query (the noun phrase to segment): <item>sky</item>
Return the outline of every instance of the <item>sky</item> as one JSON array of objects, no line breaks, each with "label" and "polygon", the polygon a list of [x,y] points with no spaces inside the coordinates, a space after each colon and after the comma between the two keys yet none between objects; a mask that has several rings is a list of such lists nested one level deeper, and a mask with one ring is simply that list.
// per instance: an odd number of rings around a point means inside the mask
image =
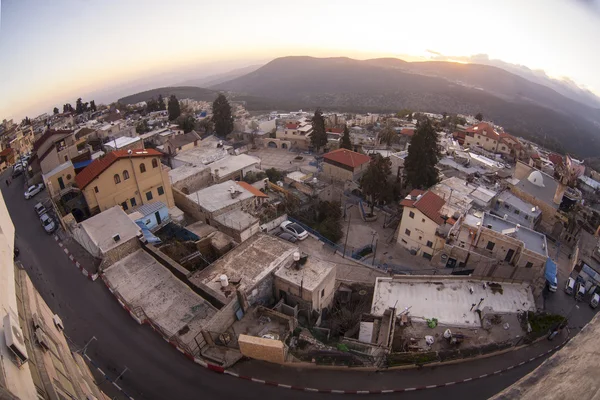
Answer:
[{"label": "sky", "polygon": [[600,0],[418,0],[318,0],[283,1],[279,0],[168,0],[0,0],[0,119],[31,117],[68,102],[74,104],[77,97],[106,102],[117,99],[126,87],[134,93],[141,87],[149,88],[213,74],[289,55],[344,56],[361,59],[380,57],[397,57],[405,59],[429,59],[440,53],[462,58],[484,53],[490,58],[542,70],[552,77],[564,77],[600,95]]}]

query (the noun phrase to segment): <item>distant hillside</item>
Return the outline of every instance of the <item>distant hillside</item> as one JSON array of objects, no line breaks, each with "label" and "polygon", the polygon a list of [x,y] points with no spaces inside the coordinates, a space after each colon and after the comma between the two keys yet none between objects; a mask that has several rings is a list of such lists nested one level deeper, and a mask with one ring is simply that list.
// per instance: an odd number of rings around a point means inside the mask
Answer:
[{"label": "distant hillside", "polygon": [[134,104],[140,102],[158,98],[159,94],[166,98],[171,95],[175,95],[179,99],[183,99],[188,98],[200,101],[212,101],[218,96],[218,91],[203,88],[188,86],[182,86],[180,87],[166,87],[149,90],[124,97],[119,99],[118,102],[125,104]]},{"label": "distant hillside", "polygon": [[217,74],[197,79],[192,79],[183,82],[179,85],[184,86],[207,87],[216,85],[236,78],[245,75],[254,71],[261,67],[263,65],[252,65],[250,66],[229,71],[225,73]]},{"label": "distant hillside", "polygon": [[441,62],[407,62],[396,59],[378,59],[361,61],[345,58],[284,57],[276,59],[255,71],[235,79],[212,86],[216,90],[226,90],[234,93],[274,100],[301,108],[321,107],[343,111],[393,112],[405,108],[438,112],[474,114],[481,111],[484,116],[503,126],[511,133],[530,138],[546,138],[548,143],[560,143],[565,149],[583,156],[596,155],[600,150],[600,110],[583,105],[548,88],[496,67],[484,65]]}]

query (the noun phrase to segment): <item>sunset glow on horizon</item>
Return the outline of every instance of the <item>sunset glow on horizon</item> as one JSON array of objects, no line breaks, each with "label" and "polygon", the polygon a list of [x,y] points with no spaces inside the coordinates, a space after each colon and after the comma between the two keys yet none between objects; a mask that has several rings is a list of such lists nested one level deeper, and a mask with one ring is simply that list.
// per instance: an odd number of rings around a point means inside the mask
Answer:
[{"label": "sunset glow on horizon", "polygon": [[438,59],[437,53],[451,61],[465,63],[468,56],[485,54],[490,58],[545,71],[550,76],[566,77],[600,95],[600,51],[595,40],[600,36],[600,8],[597,3],[561,0],[455,1],[432,0],[420,2],[380,1],[369,3],[353,1],[300,1],[292,3],[267,0],[252,3],[234,0],[216,2],[139,0],[81,0],[1,0],[0,51],[0,118],[20,118],[50,111],[81,96],[109,100],[108,90],[165,73],[173,74],[163,78],[166,85],[204,76],[219,72],[267,61],[280,56],[305,55],[324,57],[344,56],[361,59],[380,57],[396,57],[415,60]]}]

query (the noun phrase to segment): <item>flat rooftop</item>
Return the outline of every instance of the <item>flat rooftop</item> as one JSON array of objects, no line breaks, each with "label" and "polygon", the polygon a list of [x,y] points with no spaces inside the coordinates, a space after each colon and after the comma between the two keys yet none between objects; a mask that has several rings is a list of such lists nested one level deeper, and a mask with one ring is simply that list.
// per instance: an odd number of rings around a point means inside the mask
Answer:
[{"label": "flat rooftop", "polygon": [[173,159],[192,165],[207,164],[214,162],[228,156],[229,155],[228,150],[232,147],[224,144],[221,141],[213,136],[209,136],[199,142],[197,147],[178,153]]},{"label": "flat rooftop", "polygon": [[140,249],[107,268],[104,274],[111,287],[118,292],[131,307],[141,307],[149,318],[168,331],[175,335],[185,326],[189,326],[189,332],[178,336],[193,349],[197,348],[194,338],[217,312],[215,308],[201,297],[195,293],[185,284],[159,263],[149,254]]},{"label": "flat rooftop", "polygon": [[291,260],[294,252],[299,251],[297,246],[276,237],[262,233],[257,233],[237,247],[233,249],[221,258],[206,268],[191,275],[188,279],[191,283],[201,287],[205,286],[220,295],[219,300],[225,304],[235,297],[235,290],[228,296],[222,291],[219,279],[220,275],[226,275],[231,284],[239,281],[238,289],[244,291],[250,289],[273,271],[283,265],[287,260]]},{"label": "flat rooftop", "polygon": [[261,160],[259,158],[245,154],[241,154],[236,156],[230,156],[214,162],[211,164],[209,166],[213,175],[226,176],[230,174],[241,170],[249,167],[256,164],[260,165]]},{"label": "flat rooftop", "polygon": [[229,228],[241,230],[245,229],[259,222],[258,218],[257,218],[250,214],[238,209],[232,210],[214,217],[215,220],[224,226]]},{"label": "flat rooftop", "polygon": [[105,143],[105,147],[106,146],[116,150],[121,148],[132,144],[141,141],[141,137],[127,137],[123,136],[109,141]]},{"label": "flat rooftop", "polygon": [[[537,207],[532,204],[522,200],[510,192],[504,191],[498,196],[497,200],[508,204],[514,209],[519,210],[519,212],[529,215],[535,218],[541,215],[541,210]],[[499,209],[502,210],[502,208]]]},{"label": "flat rooftop", "polygon": [[[230,180],[202,189],[194,193],[187,195],[187,198],[198,204],[204,209],[209,212],[213,212],[237,203],[254,196],[253,194],[246,190],[235,182]],[[230,191],[231,186],[240,193],[236,197],[232,197]]]},{"label": "flat rooftop", "polygon": [[[135,224],[123,210],[120,206],[115,206],[80,223],[81,229],[82,227],[96,246],[104,253],[141,234],[139,226]],[[112,237],[116,234],[120,235],[120,240],[116,243]]]},{"label": "flat rooftop", "polygon": [[299,287],[301,286],[310,291],[314,291],[323,281],[332,270],[335,270],[335,264],[312,257],[311,258],[310,254],[305,264],[299,269],[295,268],[294,266],[284,267],[281,268],[275,272],[275,276],[281,279],[294,284]]},{"label": "flat rooftop", "polygon": [[209,169],[209,167],[200,163],[195,165],[183,165],[179,167],[172,169],[168,172],[171,183],[173,185],[185,179],[198,174],[204,171]]},{"label": "flat rooftop", "polygon": [[[520,226],[514,233],[513,237],[523,242],[526,249],[533,251],[544,256],[547,256],[547,248],[546,237],[545,235],[522,226]],[[483,226],[496,232],[505,234],[506,230],[515,229],[517,224],[511,221],[505,220],[496,216],[486,213],[485,212],[482,222]]]},{"label": "flat rooftop", "polygon": [[[514,313],[525,310],[535,311],[535,301],[529,285],[513,283],[500,283],[502,291],[492,291],[488,285],[493,281],[456,277],[428,276],[396,276],[392,277],[377,277],[375,285],[371,313],[380,317],[390,307],[395,307],[397,314],[409,307],[409,316],[421,320],[436,318],[439,324],[450,326],[465,327],[481,327],[480,319],[475,307],[471,310],[473,304],[478,304],[483,300],[478,308],[491,307],[495,313],[503,314]],[[484,281],[487,285],[486,289],[482,288]],[[473,295],[468,289],[473,287]]]}]

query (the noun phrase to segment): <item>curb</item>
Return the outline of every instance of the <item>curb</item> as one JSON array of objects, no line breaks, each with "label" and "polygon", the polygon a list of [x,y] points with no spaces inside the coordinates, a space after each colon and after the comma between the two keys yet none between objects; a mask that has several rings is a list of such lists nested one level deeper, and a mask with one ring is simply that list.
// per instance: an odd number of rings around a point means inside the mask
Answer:
[{"label": "curb", "polygon": [[[162,338],[186,357],[195,363],[207,369],[218,373],[264,385],[286,389],[308,392],[334,394],[382,394],[407,392],[446,387],[457,384],[464,383],[504,373],[546,356],[559,349],[563,346],[570,340],[569,336],[561,343],[545,352],[539,354],[527,360],[500,370],[497,370],[492,373],[466,378],[461,380],[431,385],[415,387],[378,390],[349,390],[327,389],[320,389],[290,385],[241,375],[217,365],[207,363],[207,362],[186,352],[166,337],[161,335]],[[155,332],[159,330],[147,319],[141,320],[137,317],[134,314],[125,303],[118,298],[103,274],[102,279],[108,289],[122,306],[139,325],[145,324],[150,325]],[[113,381],[113,385],[117,386]],[[99,371],[99,368],[94,365]]]},{"label": "curb", "polygon": [[98,278],[98,273],[93,274],[85,269],[78,261],[76,261],[74,257],[70,252],[66,246],[62,243],[57,235],[54,235],[54,239],[57,243],[63,250],[64,252],[77,268],[81,271],[84,276],[89,277],[87,278],[91,280],[94,281]]}]

